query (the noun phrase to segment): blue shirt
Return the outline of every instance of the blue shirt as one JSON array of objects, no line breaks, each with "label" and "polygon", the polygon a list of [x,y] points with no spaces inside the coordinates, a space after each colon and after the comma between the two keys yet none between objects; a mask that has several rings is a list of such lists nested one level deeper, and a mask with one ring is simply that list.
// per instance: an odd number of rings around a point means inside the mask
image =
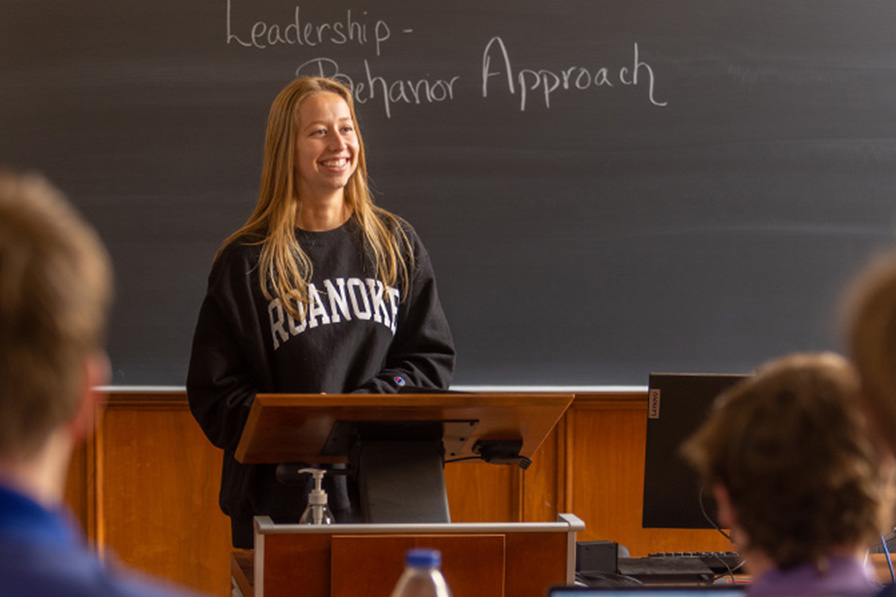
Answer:
[{"label": "blue shirt", "polygon": [[142,597],[170,597],[187,595],[119,567],[108,569],[86,545],[82,537],[70,520],[63,512],[48,510],[28,497],[9,488],[0,486],[0,595],[12,597],[85,597],[89,596]]},{"label": "blue shirt", "polygon": [[855,558],[837,558],[829,558],[829,566],[826,572],[822,573],[813,564],[807,563],[788,570],[772,570],[754,578],[746,593],[748,597],[815,597],[819,596],[832,597],[860,597],[876,595],[880,590],[880,584],[876,582],[861,561]]}]

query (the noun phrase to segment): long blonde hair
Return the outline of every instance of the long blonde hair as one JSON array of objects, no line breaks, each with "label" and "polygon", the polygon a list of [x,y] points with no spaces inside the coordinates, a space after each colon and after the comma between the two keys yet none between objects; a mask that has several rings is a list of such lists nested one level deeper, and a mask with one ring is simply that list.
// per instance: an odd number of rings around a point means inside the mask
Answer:
[{"label": "long blonde hair", "polygon": [[[295,159],[299,109],[303,101],[316,93],[329,92],[339,95],[349,107],[358,142],[357,168],[345,186],[345,201],[362,233],[365,249],[375,267],[375,275],[386,286],[400,285],[404,297],[409,283],[408,263],[413,264],[413,253],[399,218],[374,204],[368,184],[364,146],[351,94],[345,86],[333,80],[319,77],[299,77],[286,86],[274,99],[268,117],[261,181],[257,205],[245,224],[225,240],[215,258],[231,243],[238,242],[262,245],[259,267],[260,288],[268,300],[277,297],[286,311],[294,318],[301,319],[300,304],[307,308],[310,300],[308,288],[313,272],[312,263],[296,239],[296,210],[299,198]],[[407,252],[408,262],[402,259],[402,250]],[[247,240],[251,236],[259,237],[257,241]]]}]

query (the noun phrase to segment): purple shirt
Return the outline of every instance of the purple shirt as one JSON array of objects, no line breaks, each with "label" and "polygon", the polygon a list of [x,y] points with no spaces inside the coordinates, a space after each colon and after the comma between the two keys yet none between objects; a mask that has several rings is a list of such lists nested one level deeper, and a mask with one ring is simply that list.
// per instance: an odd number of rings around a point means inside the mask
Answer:
[{"label": "purple shirt", "polygon": [[829,566],[827,572],[821,573],[811,562],[786,570],[772,570],[755,577],[747,590],[747,597],[821,597],[865,596],[876,595],[880,590],[880,584],[874,580],[869,569],[857,558],[829,558]]}]

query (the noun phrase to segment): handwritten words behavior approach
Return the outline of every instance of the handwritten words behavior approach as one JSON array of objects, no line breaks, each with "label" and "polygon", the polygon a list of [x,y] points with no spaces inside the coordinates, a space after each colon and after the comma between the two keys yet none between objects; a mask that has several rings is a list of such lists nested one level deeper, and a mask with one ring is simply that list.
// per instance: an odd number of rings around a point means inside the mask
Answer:
[{"label": "handwritten words behavior approach", "polygon": [[[379,104],[390,119],[396,107],[405,104],[436,104],[455,100],[459,92],[458,81],[474,77],[482,98],[508,93],[518,98],[519,110],[551,108],[552,100],[561,94],[584,93],[630,87],[642,88],[649,106],[667,106],[658,90],[655,70],[641,55],[639,44],[632,41],[631,59],[614,66],[572,64],[545,69],[531,64],[520,65],[514,60],[512,51],[500,35],[484,40],[483,49],[469,72],[438,78],[414,74],[399,78],[383,75],[387,49],[399,46],[402,38],[416,34],[412,27],[397,27],[383,19],[374,19],[365,10],[359,14],[348,8],[335,19],[327,21],[306,20],[300,6],[296,5],[286,19],[274,21],[234,17],[231,0],[226,1],[226,43],[250,50],[261,51],[280,46],[297,46],[303,56],[293,74],[323,76],[335,79],[349,87],[356,102]],[[321,55],[327,47],[355,46],[362,51],[359,64],[346,67],[333,58]]]}]

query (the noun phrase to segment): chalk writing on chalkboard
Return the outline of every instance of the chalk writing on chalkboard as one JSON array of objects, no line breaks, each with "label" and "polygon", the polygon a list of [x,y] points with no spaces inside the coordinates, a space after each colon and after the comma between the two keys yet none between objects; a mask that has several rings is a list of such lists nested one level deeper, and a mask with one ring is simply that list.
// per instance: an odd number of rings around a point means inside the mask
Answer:
[{"label": "chalk writing on chalkboard", "polygon": [[410,220],[423,239],[439,279],[439,294],[458,349],[457,386],[645,386],[649,371],[747,372],[773,356],[795,351],[838,350],[838,297],[865,258],[893,244],[896,150],[896,1],[784,0],[765,2],[702,0],[453,0],[449,2],[262,0],[155,1],[97,0],[86,2],[9,2],[0,23],[0,156],[6,166],[41,170],[63,189],[97,228],[116,264],[117,285],[108,346],[116,385],[183,386],[199,307],[205,295],[210,265],[223,238],[246,220],[255,204],[263,158],[265,118],[275,95],[297,71],[340,76],[351,83],[369,152],[368,167],[378,204]]},{"label": "chalk writing on chalkboard", "polygon": [[[639,43],[633,42],[630,63],[610,65],[598,64],[585,65],[571,64],[558,69],[539,68],[534,65],[521,66],[514,63],[509,50],[501,36],[493,36],[485,43],[479,64],[472,64],[469,74],[460,73],[444,78],[412,76],[405,78],[388,78],[377,71],[368,58],[360,58],[362,67],[344,68],[332,57],[317,56],[298,65],[293,74],[330,77],[347,85],[358,103],[374,102],[381,105],[386,117],[391,118],[395,104],[432,104],[456,100],[456,83],[464,77],[477,77],[481,85],[481,98],[488,99],[489,90],[499,86],[512,95],[519,97],[519,110],[524,111],[535,104],[549,110],[554,94],[607,91],[617,88],[640,86],[644,88],[650,105],[664,108],[668,102],[660,99],[657,90],[655,69],[642,58]],[[372,49],[377,57],[382,56],[386,43],[392,43],[393,30],[407,36],[415,32],[413,27],[396,28],[383,19],[374,19],[364,10],[360,16],[349,9],[336,21],[302,21],[301,6],[295,6],[288,22],[275,22],[259,19],[241,26],[234,25],[230,0],[226,4],[226,42],[252,50],[262,50],[281,45],[297,45],[310,47],[351,44]],[[349,72],[362,71],[361,75],[352,76]]]}]

